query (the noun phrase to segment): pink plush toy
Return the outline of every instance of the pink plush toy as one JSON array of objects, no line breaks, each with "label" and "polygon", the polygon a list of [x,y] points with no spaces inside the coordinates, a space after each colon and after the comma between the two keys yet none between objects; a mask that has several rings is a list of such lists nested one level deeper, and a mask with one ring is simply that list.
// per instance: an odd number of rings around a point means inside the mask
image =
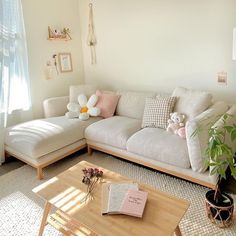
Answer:
[{"label": "pink plush toy", "polygon": [[168,126],[166,130],[169,132],[171,132],[178,135],[182,138],[185,138],[185,132],[184,123],[185,115],[181,114],[177,112],[175,112],[170,114],[170,119],[168,121]]},{"label": "pink plush toy", "polygon": [[180,127],[182,128],[179,128],[177,133],[181,138],[186,139],[186,134],[185,127]]}]

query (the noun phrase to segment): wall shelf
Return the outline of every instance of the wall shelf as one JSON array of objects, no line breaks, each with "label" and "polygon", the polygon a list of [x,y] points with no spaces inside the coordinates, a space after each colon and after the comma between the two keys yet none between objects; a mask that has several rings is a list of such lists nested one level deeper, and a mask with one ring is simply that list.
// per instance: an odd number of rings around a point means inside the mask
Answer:
[{"label": "wall shelf", "polygon": [[52,41],[69,41],[72,39],[66,38],[56,38],[50,37],[52,38],[47,38],[47,40]]}]

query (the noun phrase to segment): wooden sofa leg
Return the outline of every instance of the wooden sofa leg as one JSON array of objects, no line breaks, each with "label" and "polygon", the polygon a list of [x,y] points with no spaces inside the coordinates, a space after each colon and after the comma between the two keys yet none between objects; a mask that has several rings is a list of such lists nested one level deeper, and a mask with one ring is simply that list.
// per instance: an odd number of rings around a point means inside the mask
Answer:
[{"label": "wooden sofa leg", "polygon": [[42,168],[38,167],[37,170],[37,178],[40,180],[42,180],[44,176],[43,177],[43,172]]},{"label": "wooden sofa leg", "polygon": [[5,152],[5,162],[7,162],[7,160],[12,156],[7,152]]},{"label": "wooden sofa leg", "polygon": [[92,149],[88,144],[87,148],[88,154],[91,155],[92,155],[93,150]]}]

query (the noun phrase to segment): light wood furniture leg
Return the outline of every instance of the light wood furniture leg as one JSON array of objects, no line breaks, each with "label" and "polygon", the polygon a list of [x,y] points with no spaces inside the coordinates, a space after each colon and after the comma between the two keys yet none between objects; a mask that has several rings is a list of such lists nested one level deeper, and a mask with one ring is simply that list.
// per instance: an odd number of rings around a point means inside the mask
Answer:
[{"label": "light wood furniture leg", "polygon": [[182,236],[179,226],[177,226],[175,230],[175,235],[178,236]]},{"label": "light wood furniture leg", "polygon": [[5,163],[7,160],[8,159],[12,156],[7,152],[5,152]]},{"label": "light wood furniture leg", "polygon": [[92,149],[88,144],[87,148],[88,154],[91,155],[92,155],[93,150]]},{"label": "light wood furniture leg", "polygon": [[37,170],[37,176],[39,180],[42,180],[43,178],[43,172],[41,167],[38,167]]},{"label": "light wood furniture leg", "polygon": [[41,223],[39,232],[38,236],[42,236],[44,231],[45,225],[46,227],[48,215],[52,207],[52,206],[53,205],[48,202],[46,202],[44,209],[44,211]]}]

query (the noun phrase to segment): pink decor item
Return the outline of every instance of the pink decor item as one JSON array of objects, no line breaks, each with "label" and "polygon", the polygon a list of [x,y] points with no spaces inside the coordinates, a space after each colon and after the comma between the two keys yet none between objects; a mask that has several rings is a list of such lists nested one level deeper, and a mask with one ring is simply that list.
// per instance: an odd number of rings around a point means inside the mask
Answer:
[{"label": "pink decor item", "polygon": [[146,204],[148,193],[146,192],[141,191],[137,190],[128,190],[125,197],[120,210],[120,213],[123,214],[132,216],[142,218],[144,209]]},{"label": "pink decor item", "polygon": [[181,127],[180,129],[179,127],[177,134],[178,132],[178,134],[181,138],[186,139],[186,132],[185,127]]},{"label": "pink decor item", "polygon": [[108,118],[113,116],[117,105],[120,97],[119,95],[107,93],[103,93],[97,89],[96,94],[98,97],[98,101],[96,105],[97,108],[100,108],[101,111],[100,116],[104,118]]}]

